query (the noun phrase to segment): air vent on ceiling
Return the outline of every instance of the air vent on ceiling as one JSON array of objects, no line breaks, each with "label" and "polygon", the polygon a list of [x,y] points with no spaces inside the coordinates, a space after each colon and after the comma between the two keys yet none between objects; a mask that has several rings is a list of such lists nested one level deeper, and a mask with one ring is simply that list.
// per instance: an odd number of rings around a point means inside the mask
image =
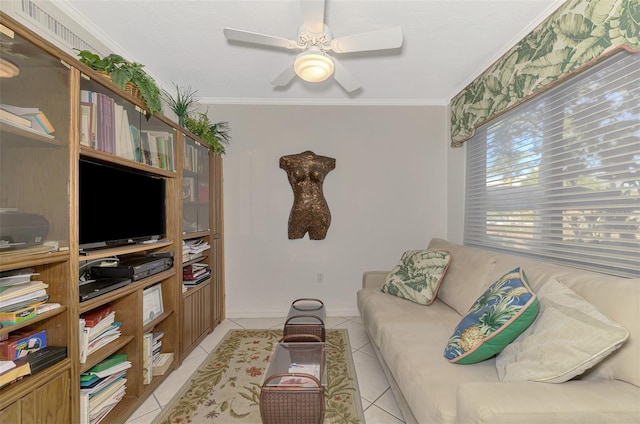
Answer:
[{"label": "air vent on ceiling", "polygon": [[21,1],[10,1],[5,3],[13,10],[7,12],[31,29],[43,36],[64,50],[75,56],[75,53],[73,49],[88,50],[104,55],[111,51],[102,43],[51,2],[47,1],[19,0]]}]

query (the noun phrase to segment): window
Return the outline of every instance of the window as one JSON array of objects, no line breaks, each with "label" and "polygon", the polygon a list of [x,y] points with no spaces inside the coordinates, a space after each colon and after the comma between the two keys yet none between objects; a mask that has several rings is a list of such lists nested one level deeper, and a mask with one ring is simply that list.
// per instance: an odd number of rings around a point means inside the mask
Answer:
[{"label": "window", "polygon": [[472,139],[467,142],[466,199],[464,244],[524,255],[617,275],[640,277],[640,55],[623,52],[615,55],[511,110],[478,130]]}]

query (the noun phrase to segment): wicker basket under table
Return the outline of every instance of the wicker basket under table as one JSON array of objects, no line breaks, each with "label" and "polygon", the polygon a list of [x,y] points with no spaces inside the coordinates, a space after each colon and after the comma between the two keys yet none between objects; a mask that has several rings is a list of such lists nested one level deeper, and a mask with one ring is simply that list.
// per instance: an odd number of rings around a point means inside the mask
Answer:
[{"label": "wicker basket under table", "polygon": [[312,298],[302,298],[294,301],[292,303],[284,325],[283,333],[284,337],[295,335],[313,335],[319,337],[322,341],[326,341],[325,323],[324,325],[325,315],[325,311],[324,304],[321,300]]},{"label": "wicker basket under table", "polygon": [[[319,375],[324,381],[325,354],[324,343],[278,343],[275,348],[260,394],[260,413],[263,424],[320,424],[324,421],[325,404],[323,383],[316,377],[306,373],[284,372],[277,372],[288,369],[295,363],[319,364]],[[284,382],[288,379],[292,379],[296,382]]]}]

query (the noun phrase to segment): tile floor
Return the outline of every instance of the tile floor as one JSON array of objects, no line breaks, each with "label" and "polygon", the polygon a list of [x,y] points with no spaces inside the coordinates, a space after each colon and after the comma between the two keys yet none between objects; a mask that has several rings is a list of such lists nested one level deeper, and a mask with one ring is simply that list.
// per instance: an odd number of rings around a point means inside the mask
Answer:
[{"label": "tile floor", "polygon": [[[393,424],[404,423],[401,415],[382,369],[373,351],[363,325],[359,317],[328,317],[325,324],[327,328],[344,328],[348,329],[361,397],[365,420],[367,424]],[[169,376],[131,417],[126,424],[148,424],[156,417],[204,360],[214,349],[229,329],[252,328],[281,328],[284,323],[284,319],[274,318],[243,318],[225,320],[183,361],[182,365]]]}]

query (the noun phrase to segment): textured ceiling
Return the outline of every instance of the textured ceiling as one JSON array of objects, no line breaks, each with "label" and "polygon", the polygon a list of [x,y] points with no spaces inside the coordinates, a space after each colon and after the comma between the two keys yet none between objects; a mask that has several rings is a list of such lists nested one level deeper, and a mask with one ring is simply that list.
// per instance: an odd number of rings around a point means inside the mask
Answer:
[{"label": "textured ceiling", "polygon": [[447,104],[452,97],[562,4],[563,0],[390,0],[382,1],[326,0],[325,21],[335,37],[400,25],[404,38],[403,48],[393,50],[335,55],[362,83],[362,89],[348,94],[332,79],[314,84],[295,79],[287,87],[275,88],[270,83],[295,57],[296,52],[227,41],[223,34],[223,27],[232,27],[296,40],[302,17],[298,0],[269,0],[255,1],[233,0],[153,0],[56,0],[69,15],[118,53],[143,64],[164,88],[172,89],[173,84],[195,88],[202,103],[363,104]]}]

